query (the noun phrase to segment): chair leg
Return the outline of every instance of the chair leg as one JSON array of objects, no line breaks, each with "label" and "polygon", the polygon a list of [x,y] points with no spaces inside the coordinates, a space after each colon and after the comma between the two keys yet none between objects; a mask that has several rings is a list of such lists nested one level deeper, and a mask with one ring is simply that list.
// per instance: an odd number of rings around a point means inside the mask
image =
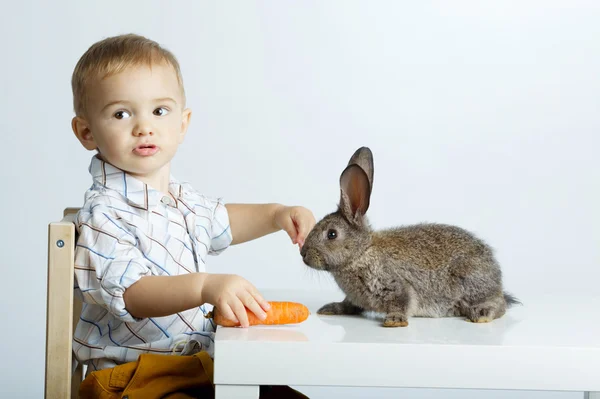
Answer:
[{"label": "chair leg", "polygon": [[70,222],[58,222],[49,224],[47,301],[46,340],[45,397],[50,399],[59,398],[71,398],[72,349],[73,321],[74,255],[74,224]]}]

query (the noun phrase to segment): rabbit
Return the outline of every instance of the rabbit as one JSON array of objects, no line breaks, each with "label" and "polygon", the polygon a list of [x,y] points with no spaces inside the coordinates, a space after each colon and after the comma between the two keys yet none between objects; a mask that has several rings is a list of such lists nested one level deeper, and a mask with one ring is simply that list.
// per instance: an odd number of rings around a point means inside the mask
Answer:
[{"label": "rabbit", "polygon": [[360,147],[353,155],[340,176],[340,198],[337,210],[323,217],[310,231],[300,252],[304,263],[313,269],[328,271],[345,295],[345,300],[324,305],[316,313],[323,315],[358,315],[365,311],[384,313],[383,327],[406,327],[409,317],[464,317],[468,321],[479,323],[490,322],[504,315],[508,307],[520,302],[510,294],[503,291],[502,272],[491,247],[470,232],[455,226],[436,223],[425,223],[373,231],[366,216],[369,207],[374,175],[373,155],[369,147]]}]

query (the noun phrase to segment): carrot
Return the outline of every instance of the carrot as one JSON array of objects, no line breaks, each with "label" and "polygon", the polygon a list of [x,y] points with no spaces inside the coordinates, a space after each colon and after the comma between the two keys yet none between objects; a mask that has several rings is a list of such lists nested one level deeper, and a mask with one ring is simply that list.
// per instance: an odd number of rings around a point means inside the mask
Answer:
[{"label": "carrot", "polygon": [[[276,301],[269,301],[271,308],[266,312],[267,316],[265,320],[261,320],[255,316],[253,312],[246,308],[249,322],[249,325],[271,325],[294,324],[300,323],[306,320],[310,313],[308,309],[305,305],[299,303],[284,301],[280,302]],[[218,325],[227,327],[240,326],[240,322],[234,322],[225,318],[215,306],[212,312],[210,312],[204,317],[211,318]]]}]

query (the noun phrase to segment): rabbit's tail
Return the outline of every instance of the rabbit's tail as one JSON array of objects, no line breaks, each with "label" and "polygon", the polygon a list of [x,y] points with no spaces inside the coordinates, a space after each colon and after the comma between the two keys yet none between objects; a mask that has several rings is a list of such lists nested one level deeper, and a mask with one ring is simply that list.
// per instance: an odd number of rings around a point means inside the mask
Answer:
[{"label": "rabbit's tail", "polygon": [[508,307],[510,307],[517,304],[522,305],[522,303],[514,296],[509,293],[505,292],[504,293],[504,298]]}]

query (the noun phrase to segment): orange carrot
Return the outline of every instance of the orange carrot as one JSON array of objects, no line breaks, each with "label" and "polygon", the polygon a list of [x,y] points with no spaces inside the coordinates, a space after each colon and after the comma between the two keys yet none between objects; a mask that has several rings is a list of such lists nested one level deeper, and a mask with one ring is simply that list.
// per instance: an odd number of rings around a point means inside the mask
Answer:
[{"label": "orange carrot", "polygon": [[[298,303],[285,301],[281,302],[274,301],[270,301],[271,309],[266,312],[267,316],[265,320],[260,320],[253,312],[246,308],[249,322],[249,325],[271,325],[294,324],[300,323],[306,320],[310,313],[308,309],[305,305]],[[212,311],[205,316],[207,318],[212,318],[217,325],[229,327],[240,326],[240,322],[234,322],[225,318],[215,306]]]}]

